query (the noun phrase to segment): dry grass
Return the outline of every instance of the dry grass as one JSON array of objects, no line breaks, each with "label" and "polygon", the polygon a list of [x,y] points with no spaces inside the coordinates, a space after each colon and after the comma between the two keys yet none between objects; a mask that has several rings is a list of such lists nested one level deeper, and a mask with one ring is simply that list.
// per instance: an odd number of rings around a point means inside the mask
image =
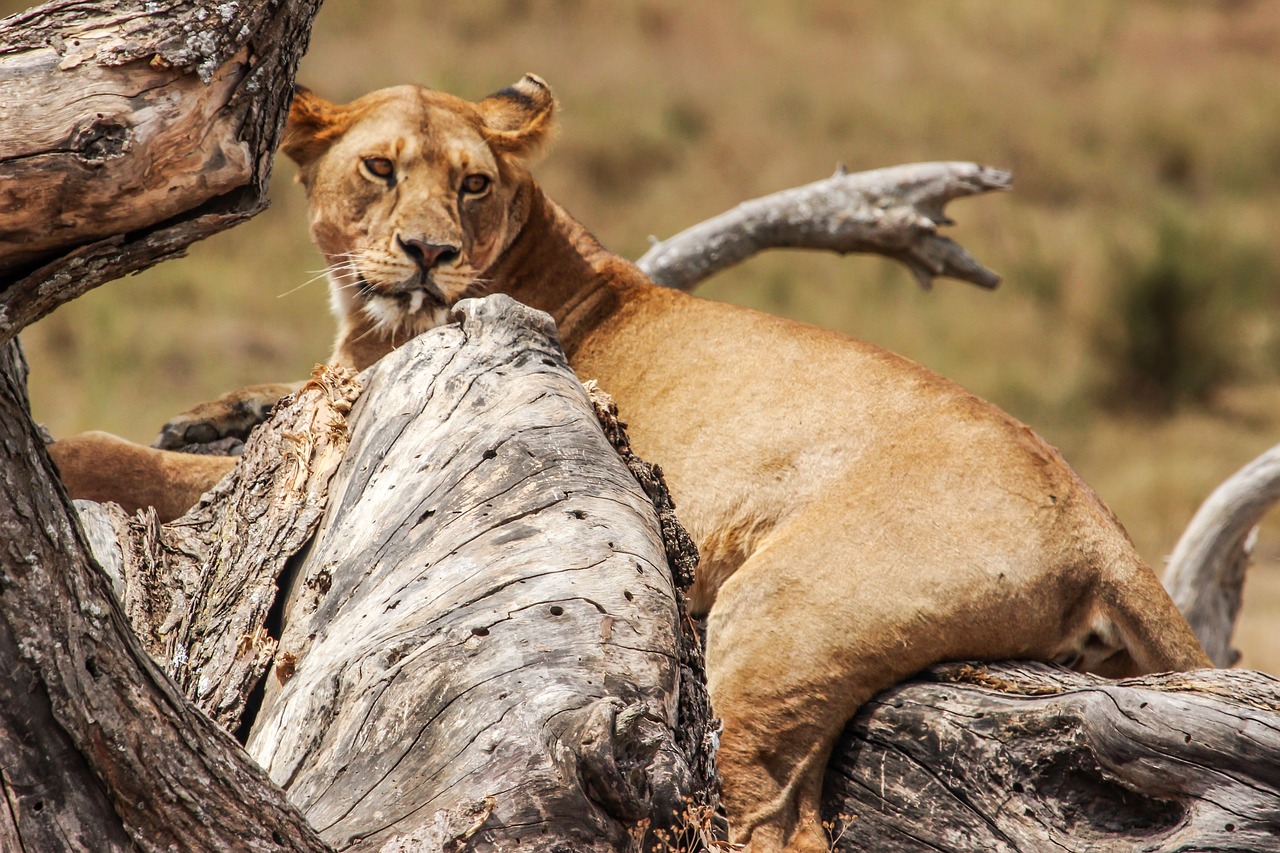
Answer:
[{"label": "dry grass", "polygon": [[[971,159],[1013,169],[1018,184],[1012,195],[956,204],[957,237],[1007,279],[994,295],[944,281],[933,294],[917,293],[907,273],[886,262],[777,253],[707,284],[702,295],[749,304],[856,334],[918,359],[1012,411],[1056,443],[1121,516],[1148,560],[1159,564],[1199,501],[1228,473],[1280,438],[1276,278],[1280,270],[1280,94],[1273,60],[1280,48],[1280,3],[1253,1],[1074,0],[869,3],[838,0],[588,2],[584,0],[478,0],[455,2],[329,0],[322,9],[301,80],[339,100],[381,85],[413,80],[477,97],[534,70],[552,82],[563,103],[562,141],[539,171],[545,186],[618,251],[637,256],[649,234],[666,235],[748,197],[826,175],[841,161],[854,170],[915,160]],[[33,366],[32,393],[37,415],[61,435],[93,426],[147,441],[170,413],[241,383],[299,377],[328,353],[331,330],[321,283],[293,292],[320,264],[306,242],[300,194],[282,163],[271,212],[194,250],[190,258],[102,289],[65,308],[23,336]],[[1101,343],[1117,335],[1117,298],[1161,252],[1160,234],[1172,222],[1193,250],[1178,258],[1214,320],[1195,333],[1223,346],[1231,383],[1210,393],[1208,406],[1142,417],[1098,405],[1099,393],[1118,366]],[[1280,672],[1280,648],[1262,649],[1270,635],[1245,625],[1248,660]],[[1252,589],[1275,589],[1277,537],[1265,535]],[[1247,618],[1260,623],[1280,612],[1276,594],[1249,600]]]}]

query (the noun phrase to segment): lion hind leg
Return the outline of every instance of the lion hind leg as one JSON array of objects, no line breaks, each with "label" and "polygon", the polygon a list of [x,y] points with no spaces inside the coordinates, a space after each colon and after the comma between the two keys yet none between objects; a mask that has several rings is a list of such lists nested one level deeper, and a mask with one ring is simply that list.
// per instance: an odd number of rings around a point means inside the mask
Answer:
[{"label": "lion hind leg", "polygon": [[731,839],[747,853],[784,850],[793,853],[826,853],[830,846],[820,818],[821,793],[824,771],[836,736],[830,733],[781,721],[778,728],[763,727],[761,718],[741,710],[751,707],[751,699],[721,690],[712,701],[727,709],[717,762],[723,779],[722,797],[729,820]]}]

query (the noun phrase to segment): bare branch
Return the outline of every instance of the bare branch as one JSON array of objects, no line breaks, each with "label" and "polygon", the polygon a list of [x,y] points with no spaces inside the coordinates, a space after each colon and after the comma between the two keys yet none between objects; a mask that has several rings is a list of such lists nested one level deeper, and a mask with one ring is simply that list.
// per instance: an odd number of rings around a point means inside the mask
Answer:
[{"label": "bare branch", "polygon": [[263,209],[274,153],[292,92],[291,83],[320,0],[224,3],[216,7],[173,0],[112,0],[100,3],[50,3],[0,21],[0,180],[6,202],[0,206],[0,344],[59,305],[105,282],[182,253],[191,243],[243,221]]},{"label": "bare branch", "polygon": [[944,213],[945,204],[956,198],[1010,188],[1013,176],[1003,171],[971,163],[939,162],[906,165],[852,174],[840,170],[831,178],[748,201],[652,246],[637,263],[655,282],[687,292],[705,279],[769,248],[821,249],[841,253],[863,252],[883,254],[906,264],[922,287],[929,290],[935,277],[946,276],[993,289],[1000,281],[999,276],[976,261],[963,247],[937,232],[940,227],[954,223]]},{"label": "bare branch", "polygon": [[1240,607],[1246,568],[1250,562],[1256,526],[1262,517],[1280,498],[1280,444],[1250,462],[1217,488],[1201,505],[1176,546],[1163,579],[1165,586],[1215,663],[1220,666],[1230,666],[1239,659],[1240,653],[1230,645]]}]

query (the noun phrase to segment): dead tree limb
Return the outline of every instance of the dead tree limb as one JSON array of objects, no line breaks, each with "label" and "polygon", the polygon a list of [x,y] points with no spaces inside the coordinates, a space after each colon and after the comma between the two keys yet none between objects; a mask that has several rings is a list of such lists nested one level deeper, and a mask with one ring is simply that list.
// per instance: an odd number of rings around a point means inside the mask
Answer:
[{"label": "dead tree limb", "polygon": [[62,303],[103,283],[180,253],[191,243],[245,220],[263,209],[274,153],[291,96],[293,76],[320,0],[249,0],[216,4],[164,0],[113,0],[101,3],[52,2],[5,19],[0,30],[0,344]]},{"label": "dead tree limb", "polygon": [[825,813],[839,838],[835,849],[884,851],[1203,850],[1264,851],[1276,850],[1280,835],[1280,682],[1256,672],[1219,670],[1163,675],[1114,682],[1042,664],[954,665],[937,666],[917,680],[881,694],[853,722],[838,745],[826,779]]},{"label": "dead tree limb", "polygon": [[372,368],[355,412],[351,447],[334,481],[327,514],[289,589],[278,653],[247,746],[328,841],[341,849],[438,849],[465,838],[469,849],[618,850],[648,823],[670,826],[707,788],[696,781],[677,731],[699,743],[704,720],[677,719],[678,691],[701,689],[679,674],[677,594],[652,503],[615,452],[559,348],[550,319],[501,295],[460,305],[462,323],[421,336]]},{"label": "dead tree limb", "polygon": [[1241,657],[1231,641],[1241,604],[1246,570],[1250,563],[1257,526],[1263,516],[1280,498],[1280,446],[1276,446],[1257,457],[1219,486],[1199,508],[1177,544],[1164,574],[1163,582],[1214,662],[1221,666],[1232,666]]},{"label": "dead tree limb", "polygon": [[318,851],[327,849],[285,797],[225,732],[191,706],[148,657],[127,622],[104,574],[93,564],[29,411],[25,394],[25,370],[15,341],[0,348],[0,598],[0,742],[3,746],[5,808],[0,809],[0,836],[7,850],[207,850]]},{"label": "dead tree limb", "polygon": [[840,253],[865,252],[882,254],[903,262],[926,290],[936,276],[947,276],[992,289],[1001,278],[980,264],[958,244],[937,232],[940,227],[952,224],[943,209],[952,199],[1011,187],[1010,173],[970,163],[942,162],[914,164],[851,174],[842,169],[830,178],[749,201],[654,245],[636,264],[657,283],[687,291],[708,277],[769,248],[818,249]]},{"label": "dead tree limb", "polygon": [[[707,706],[697,643],[676,588],[691,583],[696,551],[677,523],[659,473],[631,455],[615,413],[589,398],[565,363],[549,319],[502,296],[462,305],[462,323],[419,337],[366,373],[367,389],[352,416],[351,445],[333,481],[326,517],[302,558],[285,565],[325,502],[330,471],[346,445],[350,380],[326,369],[250,438],[241,465],[186,517],[168,526],[114,512],[99,528],[104,549],[118,548],[129,615],[190,698],[229,727],[241,719],[251,685],[273,667],[251,716],[249,747],[326,839],[340,849],[446,849],[465,838],[469,849],[621,850],[640,838],[702,834],[715,803]],[[283,629],[268,620],[279,575]]]}]

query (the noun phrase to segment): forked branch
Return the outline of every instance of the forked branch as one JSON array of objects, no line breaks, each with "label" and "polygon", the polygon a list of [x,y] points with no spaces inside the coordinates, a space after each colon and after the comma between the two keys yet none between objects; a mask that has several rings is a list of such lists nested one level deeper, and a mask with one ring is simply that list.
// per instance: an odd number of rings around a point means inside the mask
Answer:
[{"label": "forked branch", "polygon": [[956,198],[1011,188],[1012,176],[1007,172],[971,163],[938,162],[905,165],[851,174],[841,169],[830,178],[751,200],[654,245],[636,263],[657,283],[687,291],[707,278],[769,248],[823,249],[843,254],[857,252],[882,254],[906,264],[922,287],[929,290],[935,277],[945,276],[993,289],[1001,278],[980,264],[961,246],[937,230],[954,222],[944,213],[945,204]]}]

